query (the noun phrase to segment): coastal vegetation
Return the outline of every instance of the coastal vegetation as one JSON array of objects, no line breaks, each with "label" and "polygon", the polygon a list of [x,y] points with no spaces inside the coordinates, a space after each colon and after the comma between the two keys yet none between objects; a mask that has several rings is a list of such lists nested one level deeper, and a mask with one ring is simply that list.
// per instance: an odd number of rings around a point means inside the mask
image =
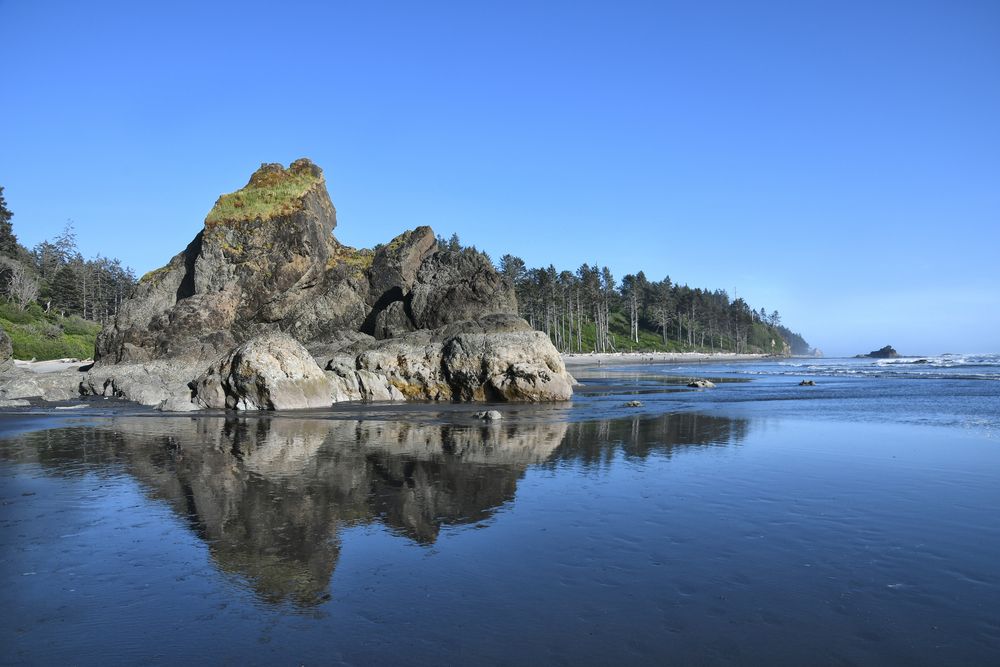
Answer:
[{"label": "coastal vegetation", "polygon": [[803,337],[784,326],[777,311],[755,310],[741,298],[731,299],[726,290],[695,288],[674,281],[668,276],[659,281],[650,281],[643,271],[616,280],[609,268],[584,263],[576,271],[558,270],[553,265],[543,268],[528,268],[521,258],[508,254],[500,258],[499,269],[515,287],[520,314],[535,328],[548,334],[554,345],[562,352],[687,351],[781,354],[809,354],[812,350]]},{"label": "coastal vegetation", "polygon": [[102,326],[113,319],[136,283],[134,273],[118,260],[99,256],[86,260],[79,251],[72,222],[54,239],[43,241],[30,250],[18,242],[12,226],[13,213],[9,210],[0,186],[0,325],[10,337],[15,358],[43,360],[68,357],[87,358],[93,354],[96,336]]},{"label": "coastal vegetation", "polygon": [[208,228],[222,223],[261,220],[265,220],[292,212],[308,189],[322,181],[322,173],[297,160],[287,170],[278,165],[263,165],[253,176],[248,184],[238,191],[220,196],[204,222]]},{"label": "coastal vegetation", "polygon": [[[802,336],[785,327],[778,312],[754,308],[741,298],[734,299],[724,290],[692,287],[669,278],[649,280],[643,271],[616,279],[608,267],[584,263],[574,271],[545,267],[529,268],[521,258],[505,253],[496,267],[516,294],[518,312],[532,328],[545,333],[559,352],[674,352],[689,351],[809,355],[811,348]],[[116,259],[81,257],[71,223],[54,239],[41,242],[30,250],[17,242],[0,188],[0,281],[5,299],[0,304],[0,324],[11,337],[16,358],[89,357],[99,328],[112,321],[137,282],[133,272]],[[243,189],[220,197],[205,220],[205,231],[287,215],[316,184],[323,184],[322,171],[306,159],[285,167],[263,164]],[[375,251],[355,251],[336,244],[327,264],[343,264],[359,277],[371,271],[375,252],[395,254],[413,240],[405,234]],[[475,262],[492,263],[484,252],[464,246],[455,235],[437,238],[439,248],[456,256],[482,256]],[[150,272],[142,281],[155,280],[158,272]],[[221,241],[232,243],[228,234]]]}]

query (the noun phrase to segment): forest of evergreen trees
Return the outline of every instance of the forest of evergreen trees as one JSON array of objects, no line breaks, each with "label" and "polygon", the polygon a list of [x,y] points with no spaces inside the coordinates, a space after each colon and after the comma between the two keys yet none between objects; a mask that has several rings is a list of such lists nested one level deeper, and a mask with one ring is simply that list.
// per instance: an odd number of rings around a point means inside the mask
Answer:
[{"label": "forest of evergreen trees", "polygon": [[520,258],[507,254],[500,259],[499,269],[515,286],[521,315],[536,329],[546,332],[559,350],[565,352],[666,351],[721,351],[741,353],[782,354],[785,342],[792,354],[810,354],[810,347],[804,339],[783,325],[778,311],[754,310],[741,297],[732,301],[726,291],[695,288],[673,282],[669,276],[659,281],[650,281],[643,272],[626,275],[618,283],[607,267],[583,264],[576,271],[558,270],[552,265],[546,268],[528,268]]},{"label": "forest of evergreen trees", "polygon": [[128,296],[136,281],[133,271],[118,260],[99,256],[85,260],[77,246],[76,235],[70,222],[55,239],[43,241],[30,250],[18,243],[11,221],[13,214],[8,208],[0,186],[0,287],[8,301],[22,311],[35,304],[47,313],[56,313],[63,317],[75,315],[87,320],[103,324],[114,318],[120,305]]},{"label": "forest of evergreen trees", "polygon": [[[536,329],[547,333],[556,347],[563,352],[667,351],[721,351],[741,353],[810,354],[811,348],[803,338],[783,325],[778,311],[755,310],[741,298],[733,300],[724,290],[695,289],[668,278],[651,282],[642,271],[617,281],[606,266],[583,264],[575,271],[527,267],[523,260],[507,253],[500,259],[498,270],[514,285],[521,315]],[[12,214],[5,202],[0,186],[0,287],[6,300],[6,310],[31,311],[66,329],[64,318],[76,317],[103,325],[113,319],[136,283],[134,272],[118,260],[102,257],[84,259],[79,250],[71,223],[55,239],[43,241],[30,250],[18,242],[11,223]],[[438,237],[441,246],[454,251],[480,252],[473,247],[463,247],[455,234],[448,239]]]}]

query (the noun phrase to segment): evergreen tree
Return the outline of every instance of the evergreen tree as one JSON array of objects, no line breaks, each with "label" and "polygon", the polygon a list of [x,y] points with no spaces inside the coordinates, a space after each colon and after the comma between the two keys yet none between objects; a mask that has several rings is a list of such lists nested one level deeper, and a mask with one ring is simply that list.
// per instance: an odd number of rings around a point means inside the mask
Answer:
[{"label": "evergreen tree", "polygon": [[17,258],[19,246],[17,239],[14,233],[11,221],[13,214],[7,207],[3,194],[4,187],[0,185],[0,254],[12,258]]}]

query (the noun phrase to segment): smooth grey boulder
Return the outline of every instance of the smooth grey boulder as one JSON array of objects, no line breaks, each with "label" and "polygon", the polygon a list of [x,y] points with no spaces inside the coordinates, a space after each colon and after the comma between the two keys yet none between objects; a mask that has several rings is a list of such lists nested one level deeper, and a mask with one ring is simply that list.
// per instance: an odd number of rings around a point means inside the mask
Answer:
[{"label": "smooth grey boulder", "polygon": [[79,383],[81,394],[117,398],[170,411],[184,411],[196,409],[191,400],[190,380],[197,376],[201,367],[192,363],[183,363],[177,360],[159,360],[143,363],[126,363],[104,366],[95,366],[85,373]]},{"label": "smooth grey boulder", "polygon": [[[495,314],[478,319],[454,323],[434,330],[419,330],[406,335],[375,342],[354,357],[341,353],[330,359],[325,366],[344,395],[354,395],[358,385],[373,385],[377,378],[383,378],[389,396],[382,400],[399,398],[423,400],[481,401],[562,401],[571,398],[574,380],[566,370],[561,357],[545,334],[532,330],[524,320],[513,315]],[[362,396],[366,400],[380,400]]]},{"label": "smooth grey boulder", "polygon": [[475,418],[480,419],[486,421],[497,421],[502,420],[502,413],[496,410],[490,410],[488,411],[482,411],[478,412],[473,415]]},{"label": "smooth grey boulder", "polygon": [[687,386],[691,388],[714,388],[716,385],[712,382],[708,380],[704,379],[697,379],[688,383]]},{"label": "smooth grey boulder", "polygon": [[243,410],[280,410],[327,407],[332,404],[333,386],[306,349],[291,336],[277,331],[252,338],[236,348],[194,381],[194,402],[201,407]]},{"label": "smooth grey boulder", "polygon": [[32,398],[38,398],[51,401],[71,400],[80,396],[80,374],[76,369],[44,373],[37,373],[13,366],[0,375],[0,400],[12,400]]},{"label": "smooth grey boulder", "polygon": [[571,399],[574,380],[566,371],[562,358],[545,333],[535,331],[502,333],[462,333],[447,341],[443,348],[443,362],[444,374],[453,390],[453,398],[464,401],[500,400],[505,401],[562,401]]},{"label": "smooth grey boulder", "polygon": [[32,404],[28,400],[22,399],[0,399],[0,408],[7,408],[28,407]]}]

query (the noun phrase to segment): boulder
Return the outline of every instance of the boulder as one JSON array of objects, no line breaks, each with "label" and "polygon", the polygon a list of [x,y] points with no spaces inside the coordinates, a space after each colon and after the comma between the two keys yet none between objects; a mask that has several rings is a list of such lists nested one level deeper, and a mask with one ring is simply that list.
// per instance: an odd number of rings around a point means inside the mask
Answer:
[{"label": "boulder", "polygon": [[442,348],[442,360],[444,375],[452,390],[454,399],[468,401],[500,400],[507,401],[562,401],[571,399],[574,380],[566,371],[562,358],[545,333],[535,331],[521,331],[501,333],[463,333],[449,339]]},{"label": "boulder", "polygon": [[28,400],[22,399],[0,399],[0,408],[9,408],[28,407],[32,404]]},{"label": "boulder", "polygon": [[236,348],[194,381],[194,400],[197,405],[207,408],[225,408],[241,410],[277,410],[328,407],[332,402],[333,386],[305,348],[291,336],[276,331],[254,337]]},{"label": "boulder", "polygon": [[[329,375],[346,400],[395,400],[400,399],[472,401],[494,400],[523,401],[569,400],[575,381],[566,370],[561,357],[544,334],[532,330],[523,319],[511,315],[495,314],[477,319],[454,323],[431,331],[423,330],[373,343],[355,355],[343,349],[324,363]],[[376,399],[370,390],[378,377],[387,388],[388,396]]]},{"label": "boulder", "polygon": [[41,373],[13,366],[0,375],[0,400],[12,400],[32,398],[37,398],[53,401],[71,400],[80,396],[80,373],[75,369]]},{"label": "boulder", "polygon": [[802,380],[799,384],[799,386],[816,386],[816,382],[812,380]]},{"label": "boulder", "polygon": [[691,388],[715,388],[716,385],[712,382],[708,380],[704,379],[694,379],[686,385]]},{"label": "boulder", "polygon": [[118,398],[169,411],[184,411],[196,408],[191,402],[192,392],[188,384],[199,374],[200,367],[192,363],[160,360],[142,363],[123,363],[115,365],[95,366],[85,373],[79,382],[80,394]]},{"label": "boulder", "polygon": [[497,410],[490,410],[488,411],[481,411],[474,414],[474,418],[486,421],[498,421],[502,420],[502,414]]},{"label": "boulder", "polygon": [[635,408],[642,407],[643,403],[637,400],[633,400],[623,403],[624,407]]}]

